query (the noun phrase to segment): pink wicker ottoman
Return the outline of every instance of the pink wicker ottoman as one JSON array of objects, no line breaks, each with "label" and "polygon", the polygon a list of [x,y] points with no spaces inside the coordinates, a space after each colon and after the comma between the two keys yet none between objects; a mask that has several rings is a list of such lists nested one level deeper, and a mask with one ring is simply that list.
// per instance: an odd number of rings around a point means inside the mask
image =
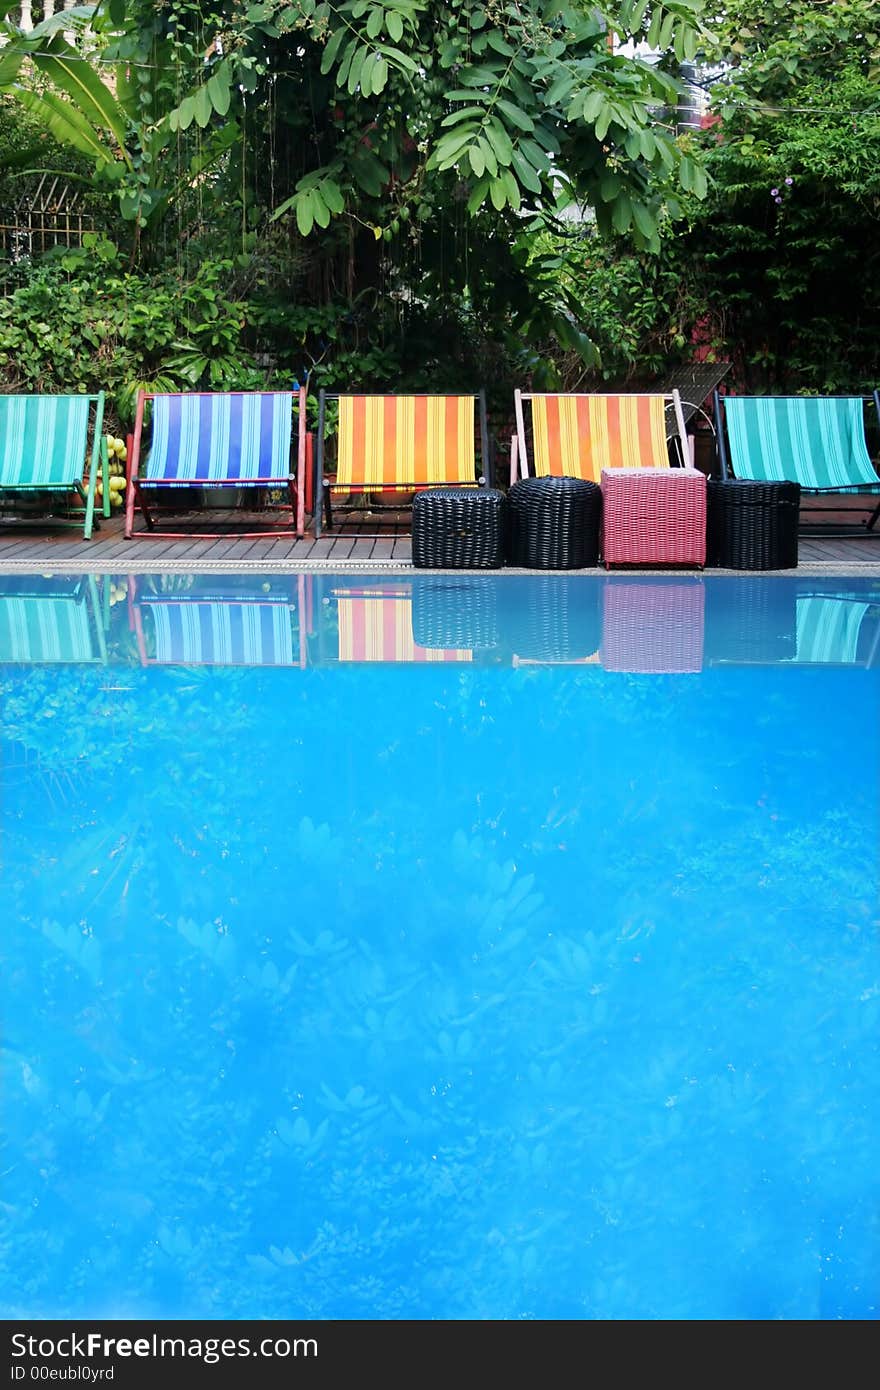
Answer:
[{"label": "pink wicker ottoman", "polygon": [[601,484],[603,499],[603,557],[606,568],[616,564],[680,564],[704,566],[706,554],[706,476],[698,470],[690,468],[624,469],[602,469]]},{"label": "pink wicker ottoman", "polygon": [[640,579],[620,575],[606,580],[603,597],[603,625],[600,658],[604,670],[635,673],[689,673],[701,671],[703,664],[704,636],[704,587],[701,577]]}]

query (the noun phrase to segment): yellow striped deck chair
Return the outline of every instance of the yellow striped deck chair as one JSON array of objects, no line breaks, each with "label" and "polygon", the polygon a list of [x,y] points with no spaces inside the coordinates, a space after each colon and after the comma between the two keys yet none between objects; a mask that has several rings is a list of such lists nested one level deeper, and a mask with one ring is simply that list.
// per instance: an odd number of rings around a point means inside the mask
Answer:
[{"label": "yellow striped deck chair", "polygon": [[473,653],[471,649],[429,648],[420,645],[414,640],[412,615],[413,607],[412,592],[409,586],[367,587],[336,591],[338,614],[338,661],[345,663],[392,663],[467,662],[472,660]]},{"label": "yellow striped deck chair", "polygon": [[670,466],[665,409],[671,403],[676,424],[675,434],[682,459],[690,461],[682,407],[679,393],[599,395],[595,394],[528,393],[515,390],[516,434],[511,444],[511,484],[516,480],[517,468],[524,479],[530,472],[524,401],[530,405],[534,476],[575,477],[600,484],[602,468],[665,468]]},{"label": "yellow striped deck chair", "polygon": [[[335,395],[321,391],[319,395],[318,441],[316,467],[317,477],[314,519],[315,537],[320,538],[323,507],[328,531],[332,526],[331,494],[408,493],[439,486],[474,486],[478,485],[475,428],[475,404],[479,410],[480,466],[484,473],[488,467],[488,430],[484,392],[465,395]],[[325,431],[329,401],[338,402],[336,475],[327,476]]]}]

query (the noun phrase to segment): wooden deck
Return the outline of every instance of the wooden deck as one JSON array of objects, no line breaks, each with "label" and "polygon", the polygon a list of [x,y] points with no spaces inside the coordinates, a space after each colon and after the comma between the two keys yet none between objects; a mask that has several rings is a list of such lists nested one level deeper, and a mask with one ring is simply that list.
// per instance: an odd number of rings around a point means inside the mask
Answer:
[{"label": "wooden deck", "polygon": [[[130,540],[124,539],[121,515],[104,522],[89,542],[75,528],[45,525],[39,529],[9,520],[0,521],[0,572],[74,572],[119,573],[182,569],[189,571],[320,570],[404,571],[412,568],[409,515],[392,518],[366,518],[359,525],[347,520],[341,533],[314,538],[241,536],[242,531],[263,529],[267,523],[266,513],[225,513],[209,508],[173,518],[174,529],[189,532],[183,539],[137,534]],[[842,539],[801,538],[798,569],[825,572],[880,572],[880,524],[873,533]],[[219,539],[203,533],[225,531]]]}]

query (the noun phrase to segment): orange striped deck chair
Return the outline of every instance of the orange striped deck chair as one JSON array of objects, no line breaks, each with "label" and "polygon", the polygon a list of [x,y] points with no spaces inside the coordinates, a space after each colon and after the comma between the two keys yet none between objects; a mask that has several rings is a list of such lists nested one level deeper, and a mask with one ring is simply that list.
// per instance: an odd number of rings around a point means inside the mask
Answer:
[{"label": "orange striped deck chair", "polygon": [[534,476],[576,477],[600,484],[602,468],[665,468],[670,466],[666,421],[666,408],[671,402],[676,423],[675,437],[680,454],[688,467],[690,457],[680,396],[676,389],[670,393],[601,395],[597,394],[526,393],[515,390],[516,433],[511,443],[511,485],[518,475],[528,478],[530,470],[524,402],[530,405]]},{"label": "orange striped deck chair", "polygon": [[[333,523],[331,496],[386,492],[408,494],[432,486],[478,486],[475,428],[475,404],[479,414],[481,472],[488,469],[488,430],[484,392],[466,395],[336,395],[322,391],[319,395],[314,523],[316,539],[320,537],[322,508],[328,531]],[[338,406],[336,474],[326,476],[326,403],[335,400]]]}]

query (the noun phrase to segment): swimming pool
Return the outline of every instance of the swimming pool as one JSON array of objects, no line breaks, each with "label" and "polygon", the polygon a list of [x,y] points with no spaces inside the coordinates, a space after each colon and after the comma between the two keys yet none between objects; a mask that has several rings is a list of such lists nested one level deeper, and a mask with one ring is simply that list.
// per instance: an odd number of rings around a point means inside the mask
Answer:
[{"label": "swimming pool", "polygon": [[4,1126],[0,1311],[5,1317],[875,1319],[880,1269],[878,855],[880,840],[880,583],[859,578],[273,575],[0,578],[0,692],[2,696],[2,982]]}]

